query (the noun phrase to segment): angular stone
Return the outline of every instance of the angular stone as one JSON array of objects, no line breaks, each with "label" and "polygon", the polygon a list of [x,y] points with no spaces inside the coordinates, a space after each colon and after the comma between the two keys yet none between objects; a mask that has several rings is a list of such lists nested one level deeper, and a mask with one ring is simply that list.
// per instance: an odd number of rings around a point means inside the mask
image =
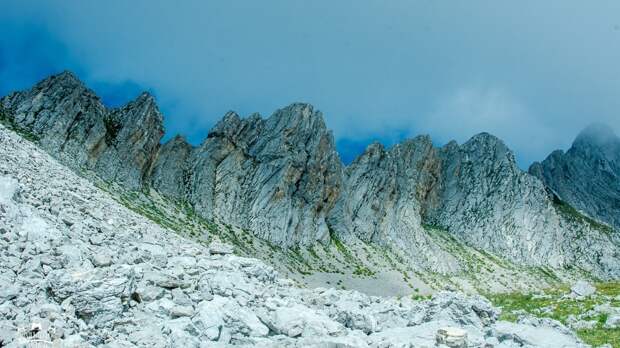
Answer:
[{"label": "angular stone", "polygon": [[232,254],[233,250],[232,246],[222,243],[214,241],[209,246],[209,252],[212,254],[217,255],[221,255]]},{"label": "angular stone", "polygon": [[592,285],[585,281],[581,280],[576,282],[572,287],[571,285],[571,293],[573,296],[580,297],[587,297],[592,295],[596,293],[596,288]]},{"label": "angular stone", "polygon": [[112,264],[112,260],[110,255],[101,253],[96,253],[98,254],[93,255],[92,260],[93,265],[97,267],[104,267],[108,266]]},{"label": "angular stone", "polygon": [[620,314],[615,314],[608,316],[608,317],[604,325],[607,328],[619,328],[620,326]]},{"label": "angular stone", "polygon": [[462,329],[454,327],[445,327],[439,329],[436,334],[436,340],[437,344],[442,344],[448,347],[453,348],[467,348],[467,332]]}]

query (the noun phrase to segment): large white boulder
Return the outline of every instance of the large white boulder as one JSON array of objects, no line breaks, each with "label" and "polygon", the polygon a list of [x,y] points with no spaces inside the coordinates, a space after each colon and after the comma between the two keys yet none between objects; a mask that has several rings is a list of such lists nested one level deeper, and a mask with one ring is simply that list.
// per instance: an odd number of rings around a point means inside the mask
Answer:
[{"label": "large white boulder", "polygon": [[521,346],[547,348],[569,348],[586,347],[573,335],[567,332],[563,332],[554,327],[547,322],[542,322],[532,325],[521,323],[514,323],[503,321],[499,321],[493,327],[493,336],[498,338],[500,342],[511,341]]},{"label": "large white boulder", "polygon": [[608,316],[604,326],[607,328],[619,328],[620,326],[620,314],[618,313]]},{"label": "large white boulder", "polygon": [[467,331],[460,328],[454,327],[443,327],[437,330],[436,336],[436,340],[437,344],[442,344],[447,346],[451,348],[467,348]]},{"label": "large white boulder", "polygon": [[575,283],[571,288],[571,295],[575,297],[586,297],[595,294],[596,290],[594,286],[587,282],[582,280],[580,280]]},{"label": "large white boulder", "polygon": [[252,337],[262,337],[267,336],[269,332],[269,328],[265,326],[251,310],[242,307],[234,300],[229,298],[215,295],[211,301],[204,301],[199,304],[197,308],[197,315],[192,319],[195,325],[208,339],[228,343],[232,335],[237,334]]},{"label": "large white boulder", "polygon": [[297,304],[289,307],[280,307],[275,310],[271,319],[271,327],[278,333],[286,335],[290,337],[308,337],[331,336],[338,336],[346,333],[344,327],[327,316],[301,304]]}]

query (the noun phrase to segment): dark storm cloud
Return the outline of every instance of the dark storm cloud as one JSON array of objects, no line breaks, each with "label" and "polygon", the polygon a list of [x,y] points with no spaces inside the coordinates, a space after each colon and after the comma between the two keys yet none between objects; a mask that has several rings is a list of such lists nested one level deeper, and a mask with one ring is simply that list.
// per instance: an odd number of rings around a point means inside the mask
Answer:
[{"label": "dark storm cloud", "polygon": [[102,2],[80,1],[23,1],[5,5],[0,15],[2,40],[0,60],[1,91],[20,87],[47,72],[69,68],[77,72],[111,104],[118,104],[137,95],[140,88],[153,90],[166,115],[166,126],[170,133],[182,132],[198,143],[212,124],[231,108],[245,115],[257,110],[266,116],[276,109],[294,101],[310,102],[324,112],[329,127],[334,130],[343,157],[349,159],[372,139],[390,144],[406,136],[429,132],[438,145],[454,138],[461,142],[476,133],[486,131],[501,137],[515,151],[522,167],[556,149],[567,147],[580,129],[594,121],[610,124],[617,132],[620,128],[620,1],[528,1],[508,2],[486,1],[284,1],[110,1]]}]

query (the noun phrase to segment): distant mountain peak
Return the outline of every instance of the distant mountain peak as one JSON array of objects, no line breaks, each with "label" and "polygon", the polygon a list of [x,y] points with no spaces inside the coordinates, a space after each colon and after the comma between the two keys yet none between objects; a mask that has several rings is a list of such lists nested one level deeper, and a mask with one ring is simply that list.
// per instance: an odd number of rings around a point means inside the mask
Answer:
[{"label": "distant mountain peak", "polygon": [[268,120],[268,122],[274,122],[279,125],[282,125],[287,128],[302,128],[317,130],[326,130],[326,128],[323,116],[321,112],[315,109],[313,105],[306,103],[302,103],[296,102],[277,110]]},{"label": "distant mountain peak", "polygon": [[568,151],[555,150],[543,161],[534,163],[530,168],[530,173],[538,177],[564,201],[593,217],[616,227],[620,227],[620,166],[620,140],[609,126],[601,123],[596,123],[590,125],[581,131]]},{"label": "distant mountain peak", "polygon": [[591,145],[599,147],[603,147],[608,146],[612,144],[616,144],[620,143],[620,139],[614,132],[612,128],[608,125],[601,123],[592,123],[582,130],[576,138],[572,146],[580,147],[586,145]]},{"label": "distant mountain peak", "polygon": [[77,75],[71,71],[69,70],[65,70],[60,73],[51,76],[52,79],[62,80],[69,81],[81,82]]},{"label": "distant mountain peak", "polygon": [[[41,81],[35,85],[35,89],[88,89],[82,81],[78,78],[76,74],[68,70],[66,70],[58,74],[53,75]],[[90,92],[94,95],[94,92]]]}]

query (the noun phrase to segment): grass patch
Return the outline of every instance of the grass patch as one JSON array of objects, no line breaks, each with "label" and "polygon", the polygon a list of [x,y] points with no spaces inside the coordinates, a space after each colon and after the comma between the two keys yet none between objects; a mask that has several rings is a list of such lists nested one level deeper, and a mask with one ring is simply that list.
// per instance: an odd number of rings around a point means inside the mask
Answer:
[{"label": "grass patch", "polygon": [[[595,284],[598,292],[593,296],[581,299],[574,299],[566,296],[570,290],[566,285],[548,289],[541,295],[519,293],[487,294],[486,296],[494,305],[503,308],[499,319],[516,322],[520,315],[525,312],[537,317],[555,319],[567,325],[569,316],[583,315],[598,305],[608,303],[616,307],[620,306],[620,302],[614,298],[620,293],[620,282],[602,282]],[[602,312],[594,316],[583,316],[582,320],[593,320],[598,323],[591,329],[582,329],[576,330],[578,337],[588,344],[595,346],[607,344],[620,348],[620,329],[610,329],[603,327],[608,316]]]},{"label": "grass patch", "polygon": [[577,335],[585,342],[595,347],[604,345],[605,344],[611,344],[615,348],[620,347],[620,329],[613,329],[597,328],[595,329],[584,329],[576,331]]},{"label": "grass patch", "polygon": [[591,228],[596,229],[607,234],[611,234],[614,230],[610,227],[595,220],[581,213],[576,209],[567,203],[563,201],[556,196],[554,196],[553,203],[555,208],[559,213],[573,221],[588,224]]},{"label": "grass patch", "polygon": [[7,128],[17,133],[25,139],[34,143],[36,143],[41,139],[31,131],[19,125],[14,121],[14,117],[11,116],[8,111],[0,107],[0,124],[4,125]]},{"label": "grass patch", "polygon": [[620,295],[620,281],[615,281],[611,282],[606,282],[596,283],[594,284],[597,290],[597,293],[602,295],[611,296],[615,297],[616,296]]}]

